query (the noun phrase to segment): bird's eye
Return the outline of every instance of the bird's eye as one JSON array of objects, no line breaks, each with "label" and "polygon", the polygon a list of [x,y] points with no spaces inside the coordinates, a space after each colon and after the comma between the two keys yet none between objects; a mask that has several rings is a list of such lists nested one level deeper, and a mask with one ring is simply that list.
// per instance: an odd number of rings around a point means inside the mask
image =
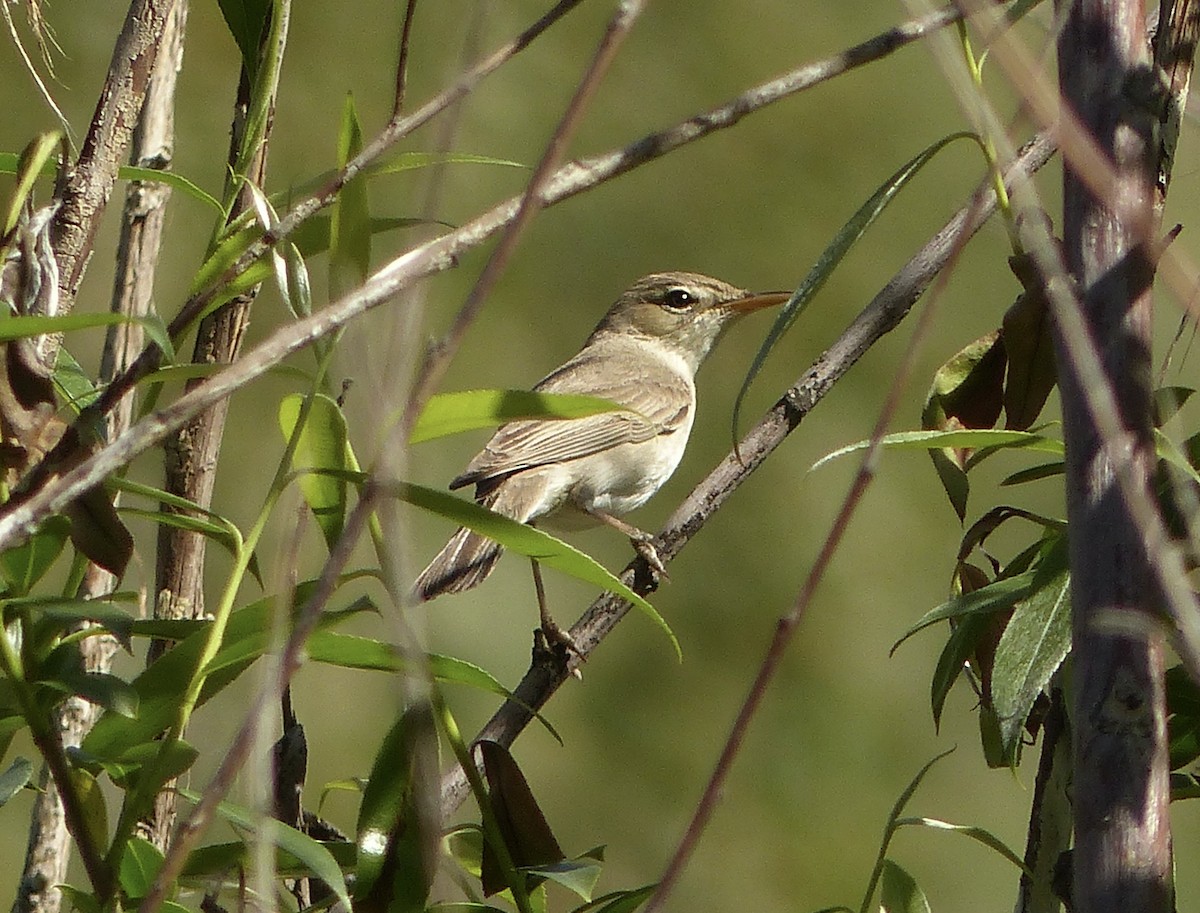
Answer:
[{"label": "bird's eye", "polygon": [[664,298],[664,302],[667,307],[674,309],[686,309],[693,305],[696,301],[696,297],[686,289],[677,287],[667,291]]}]

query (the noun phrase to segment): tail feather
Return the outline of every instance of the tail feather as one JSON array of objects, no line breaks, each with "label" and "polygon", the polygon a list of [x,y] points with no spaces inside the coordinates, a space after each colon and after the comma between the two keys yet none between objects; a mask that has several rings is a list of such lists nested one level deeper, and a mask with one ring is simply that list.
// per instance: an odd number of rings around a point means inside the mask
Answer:
[{"label": "tail feather", "polygon": [[[414,595],[423,602],[446,593],[458,593],[472,588],[480,583],[491,573],[502,554],[503,548],[494,540],[465,528],[460,528],[417,578],[414,587]],[[534,518],[541,501],[541,481],[537,475],[527,474],[505,480],[477,499],[481,505],[520,522],[526,522]]]},{"label": "tail feather", "polygon": [[465,591],[481,583],[493,570],[503,551],[502,547],[493,540],[461,527],[418,577],[414,586],[416,596],[421,600],[428,600],[440,595]]}]

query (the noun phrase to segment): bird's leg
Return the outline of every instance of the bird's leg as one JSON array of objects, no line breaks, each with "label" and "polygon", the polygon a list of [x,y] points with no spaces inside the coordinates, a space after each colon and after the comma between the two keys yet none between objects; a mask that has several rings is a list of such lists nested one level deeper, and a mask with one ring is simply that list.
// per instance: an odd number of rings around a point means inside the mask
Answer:
[{"label": "bird's leg", "polygon": [[553,619],[548,610],[544,587],[539,564],[536,559],[531,559],[531,565],[540,616],[540,628],[546,642],[550,647],[572,652],[582,660],[586,660],[586,656],[581,652],[568,632],[562,629]]},{"label": "bird's leg", "polygon": [[653,571],[664,579],[670,578],[654,544],[652,535],[605,511],[595,508],[590,508],[587,513],[603,523],[621,532],[629,538],[634,549],[646,562]]}]

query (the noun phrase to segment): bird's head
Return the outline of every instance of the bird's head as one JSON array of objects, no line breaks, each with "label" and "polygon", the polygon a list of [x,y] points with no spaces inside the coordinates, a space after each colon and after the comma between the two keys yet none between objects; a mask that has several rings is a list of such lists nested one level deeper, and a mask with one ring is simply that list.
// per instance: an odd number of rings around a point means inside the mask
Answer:
[{"label": "bird's head", "polygon": [[682,356],[695,370],[716,343],[722,333],[736,318],[754,310],[783,303],[790,295],[785,292],[753,293],[708,276],[686,272],[668,272],[648,275],[638,280],[617,299],[592,336],[609,333],[653,340]]}]

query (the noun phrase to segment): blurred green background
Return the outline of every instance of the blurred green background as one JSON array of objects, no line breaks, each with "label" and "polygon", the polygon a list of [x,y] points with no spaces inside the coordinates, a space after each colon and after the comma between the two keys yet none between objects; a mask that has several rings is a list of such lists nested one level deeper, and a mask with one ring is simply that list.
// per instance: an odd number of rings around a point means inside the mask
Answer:
[{"label": "blurred green background", "polygon": [[[889,647],[915,618],[944,599],[961,530],[924,454],[888,452],[750,733],[715,818],[670,905],[671,910],[809,910],[836,904],[858,905],[891,803],[925,761],[949,747],[958,749],[931,772],[909,811],[987,828],[1021,853],[1034,773],[1033,754],[1017,772],[986,770],[978,745],[972,694],[959,685],[936,733],[929,712],[929,680],[945,633],[927,631],[889,657]],[[677,559],[654,602],[680,637],[683,664],[653,625],[631,615],[547,709],[565,745],[535,727],[519,739],[514,751],[568,853],[608,844],[602,891],[657,879],[689,818],[779,616],[789,609],[857,467],[853,456],[808,474],[822,454],[868,435],[912,337],[911,320],[876,346]],[[695,269],[753,288],[794,287],[839,227],[887,176],[926,145],[966,124],[930,50],[920,44],[751,116],[740,124],[539,216],[456,359],[444,388],[529,385],[574,352],[616,294],[643,272]],[[903,6],[889,2],[652,2],[604,82],[569,153],[580,156],[613,148],[726,100],[746,87],[865,39],[904,17]],[[402,4],[360,0],[352,4],[296,3],[272,146],[269,190],[283,190],[333,166],[343,96],[352,91],[369,137],[387,120]],[[746,406],[746,424],[772,403],[970,192],[983,170],[970,144],[954,144],[921,175],[853,253],[765,367]],[[615,4],[592,0],[573,13],[456,108],[451,149],[535,163]],[[485,251],[423,286],[425,314],[416,332],[385,307],[349,332],[335,376],[353,380],[348,406],[356,448],[371,455],[407,381],[394,353],[442,331],[478,273]],[[400,702],[399,685],[388,678],[310,666],[298,677],[296,703],[310,740],[309,806],[327,781],[363,775]],[[527,664],[536,611],[526,562],[509,557],[483,588],[424,607],[418,622],[430,649],[470,659],[513,685]],[[222,183],[238,58],[215,4],[193,0],[179,98],[175,168],[216,195]],[[1005,264],[1008,241],[995,223],[970,243],[945,290],[895,428],[917,428],[924,389],[937,365],[996,324],[1018,289]],[[456,72],[465,40],[486,52],[542,14],[547,1],[436,0],[419,4],[412,48],[410,107],[429,97]],[[652,530],[730,448],[732,400],[769,323],[758,317],[733,330],[699,377],[701,410],[688,454],[672,482],[632,520]],[[909,830],[893,844],[892,855],[924,885],[935,909],[1009,910],[1018,880],[1011,865],[973,841]],[[274,416],[279,396],[296,388],[293,378],[271,377],[234,401],[215,507],[242,523],[253,517],[282,446]],[[123,11],[117,4],[55,4],[46,11],[63,50],[53,91],[79,135],[84,132]],[[209,212],[177,194],[171,210],[156,300],[167,316],[181,303],[211,229]],[[459,165],[447,169],[434,216],[457,225],[522,187],[527,170]],[[10,43],[2,43],[7,107],[0,148],[15,151],[54,122],[37,99]],[[969,520],[1004,499],[1057,515],[1063,510],[1057,482],[998,492],[994,482],[1027,463],[1009,455],[979,475]],[[482,444],[483,433],[421,445],[408,456],[411,479],[442,487]],[[0,898],[11,895],[18,876],[30,801],[23,795],[0,813]],[[198,714],[192,742],[218,746],[240,722],[252,673],[240,693],[228,694]],[[416,215],[425,199],[420,176],[380,178],[371,188],[375,215]],[[78,306],[102,310],[110,292],[116,205],[111,208]],[[1197,202],[1195,130],[1185,127],[1167,221],[1179,221]],[[407,513],[413,546],[404,559],[415,571],[452,530],[438,519]],[[570,579],[548,580],[556,616],[572,620],[595,595]],[[625,540],[601,530],[572,540],[615,570],[630,557]],[[472,733],[494,708],[492,699],[456,692],[451,695],[463,730]],[[270,290],[256,303],[250,345],[287,317]],[[1184,907],[1200,888],[1194,855],[1183,851],[1177,860]],[[293,502],[261,555],[267,568],[277,565],[280,537],[296,522]],[[376,239],[374,262],[381,266],[410,240],[399,232]],[[1177,807],[1177,848],[1195,844],[1196,813]],[[344,828],[353,827],[355,802],[335,795],[324,811]],[[412,137],[404,149],[435,150],[443,136],[440,120]],[[153,554],[141,552],[128,582],[152,588]],[[100,337],[82,335],[70,344],[82,362],[96,364]],[[1159,321],[1166,341],[1179,323],[1179,307],[1164,294]],[[1006,116],[1016,110],[996,70],[988,82]],[[1052,165],[1039,182],[1053,208],[1060,171]],[[1012,532],[995,549],[1005,557],[1033,531]],[[1188,384],[1193,365],[1177,357],[1170,381]],[[228,566],[224,555],[210,551],[214,589]],[[359,625],[365,634],[391,636],[387,618]],[[1022,34],[1040,52],[1045,29],[1035,21]],[[161,478],[153,454],[137,466],[146,479]],[[206,757],[192,783],[199,789],[218,758]],[[313,536],[307,553],[313,573],[322,555]],[[1186,231],[1176,245],[1195,256],[1195,239]]]}]

